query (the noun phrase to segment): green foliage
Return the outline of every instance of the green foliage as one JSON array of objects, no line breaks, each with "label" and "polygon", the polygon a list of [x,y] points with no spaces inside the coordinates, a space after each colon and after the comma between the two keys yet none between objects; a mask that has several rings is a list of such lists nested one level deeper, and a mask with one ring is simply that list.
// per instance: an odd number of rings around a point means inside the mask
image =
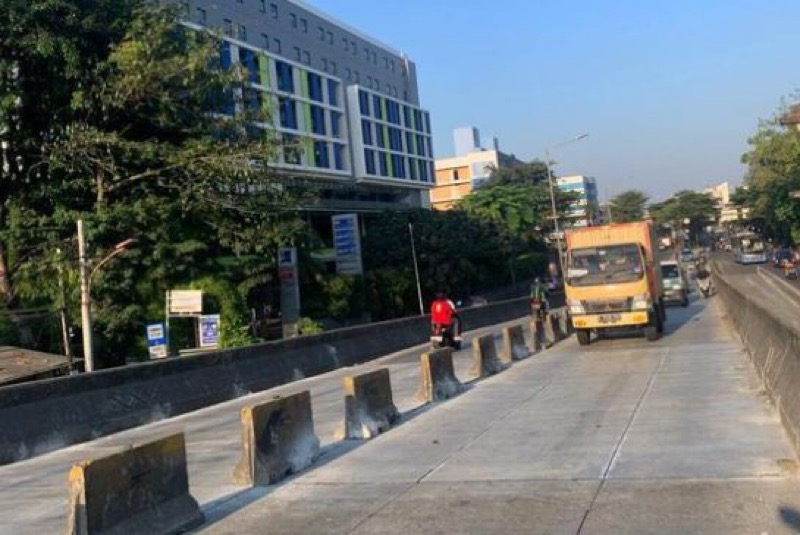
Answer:
[{"label": "green foliage", "polygon": [[640,221],[644,219],[646,206],[649,199],[645,193],[639,190],[631,190],[618,194],[609,201],[609,206],[612,220],[617,223]]},{"label": "green foliage", "polygon": [[710,194],[686,190],[677,193],[665,202],[650,206],[650,213],[654,220],[661,224],[669,224],[675,227],[685,227],[688,219],[688,228],[691,232],[691,236],[696,240],[702,233],[705,226],[713,222],[718,216],[717,203]]},{"label": "green foliage", "polygon": [[348,275],[334,275],[326,277],[322,280],[322,287],[326,305],[326,315],[338,321],[343,322],[365,312],[365,304],[362,278]]},{"label": "green foliage", "polygon": [[800,134],[794,130],[781,128],[777,120],[761,123],[757,132],[748,141],[751,149],[741,158],[748,168],[745,180],[745,188],[739,188],[734,197],[736,203],[751,208],[751,217],[763,220],[765,228],[769,234],[782,240],[796,236],[800,227],[800,203],[791,193],[800,190]]},{"label": "green foliage", "polygon": [[299,321],[297,325],[299,333],[304,336],[311,335],[320,334],[324,332],[324,330],[321,324],[307,317],[302,317]]},{"label": "green foliage", "polygon": [[490,180],[490,184],[497,186],[508,185],[535,185],[547,182],[548,171],[546,163],[535,159],[534,161],[527,163],[521,163],[514,165],[503,166],[492,169]]}]

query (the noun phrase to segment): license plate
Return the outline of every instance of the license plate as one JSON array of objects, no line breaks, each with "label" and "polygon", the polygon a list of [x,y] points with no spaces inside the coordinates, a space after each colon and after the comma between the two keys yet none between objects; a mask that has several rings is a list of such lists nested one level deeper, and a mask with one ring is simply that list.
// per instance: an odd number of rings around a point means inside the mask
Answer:
[{"label": "license plate", "polygon": [[611,324],[620,322],[622,318],[620,314],[603,314],[605,315],[600,315],[598,321],[602,324]]}]

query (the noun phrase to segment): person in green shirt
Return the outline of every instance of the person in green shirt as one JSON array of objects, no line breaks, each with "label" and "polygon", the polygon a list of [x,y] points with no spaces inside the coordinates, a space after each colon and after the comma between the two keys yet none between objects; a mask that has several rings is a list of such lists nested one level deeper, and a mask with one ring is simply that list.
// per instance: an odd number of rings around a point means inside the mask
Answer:
[{"label": "person in green shirt", "polygon": [[544,285],[539,277],[536,277],[531,287],[530,295],[532,314],[534,316],[546,314],[549,309],[548,294],[547,288]]}]

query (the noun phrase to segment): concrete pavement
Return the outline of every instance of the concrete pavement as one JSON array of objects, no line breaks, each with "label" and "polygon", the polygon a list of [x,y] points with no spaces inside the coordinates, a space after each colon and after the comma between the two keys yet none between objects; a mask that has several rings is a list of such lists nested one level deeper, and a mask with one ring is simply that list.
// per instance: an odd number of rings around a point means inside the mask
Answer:
[{"label": "concrete pavement", "polygon": [[[283,386],[173,418],[164,420],[6,466],[0,466],[0,534],[11,533],[18,535],[63,532],[67,502],[67,473],[73,463],[112,453],[120,447],[133,443],[140,443],[181,431],[186,433],[188,462],[191,492],[212,519],[262,494],[262,490],[246,491],[232,483],[232,472],[240,456],[239,410],[246,405],[268,401],[275,396],[311,389],[316,432],[323,446],[323,454],[317,465],[342,455],[355,447],[356,443],[340,442],[335,439],[335,431],[344,418],[344,407],[342,381],[344,376],[383,367],[389,367],[396,405],[407,415],[414,413],[421,405],[415,395],[420,385],[419,355],[428,346],[420,346],[359,366],[344,368],[327,374],[294,382]],[[456,373],[464,380],[468,378],[471,351],[468,345],[455,358]],[[500,325],[465,333],[467,342],[474,336],[500,331]]]},{"label": "concrete pavement", "polygon": [[479,383],[462,395],[423,412],[377,439],[344,452],[280,485],[243,494],[225,505],[208,508],[212,523],[200,530],[204,533],[590,533],[607,534],[676,533],[796,533],[800,528],[800,488],[795,477],[795,455],[740,343],[727,328],[713,301],[695,301],[687,309],[669,308],[668,336],[652,345],[639,338],[606,339],[582,350],[571,340]]}]

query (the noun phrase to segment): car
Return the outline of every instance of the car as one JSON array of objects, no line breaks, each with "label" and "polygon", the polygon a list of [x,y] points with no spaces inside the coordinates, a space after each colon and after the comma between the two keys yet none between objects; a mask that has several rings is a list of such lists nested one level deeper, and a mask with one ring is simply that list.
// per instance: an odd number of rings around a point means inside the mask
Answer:
[{"label": "car", "polygon": [[690,262],[694,260],[694,255],[691,249],[687,248],[684,248],[681,252],[680,256],[680,260],[683,262]]},{"label": "car", "polygon": [[689,304],[689,291],[686,276],[679,262],[672,260],[660,261],[660,266],[664,290],[664,298],[665,302],[676,302],[686,308]]},{"label": "car", "polygon": [[793,252],[788,248],[780,248],[775,250],[772,256],[772,261],[775,268],[782,267],[785,262],[793,258]]}]

